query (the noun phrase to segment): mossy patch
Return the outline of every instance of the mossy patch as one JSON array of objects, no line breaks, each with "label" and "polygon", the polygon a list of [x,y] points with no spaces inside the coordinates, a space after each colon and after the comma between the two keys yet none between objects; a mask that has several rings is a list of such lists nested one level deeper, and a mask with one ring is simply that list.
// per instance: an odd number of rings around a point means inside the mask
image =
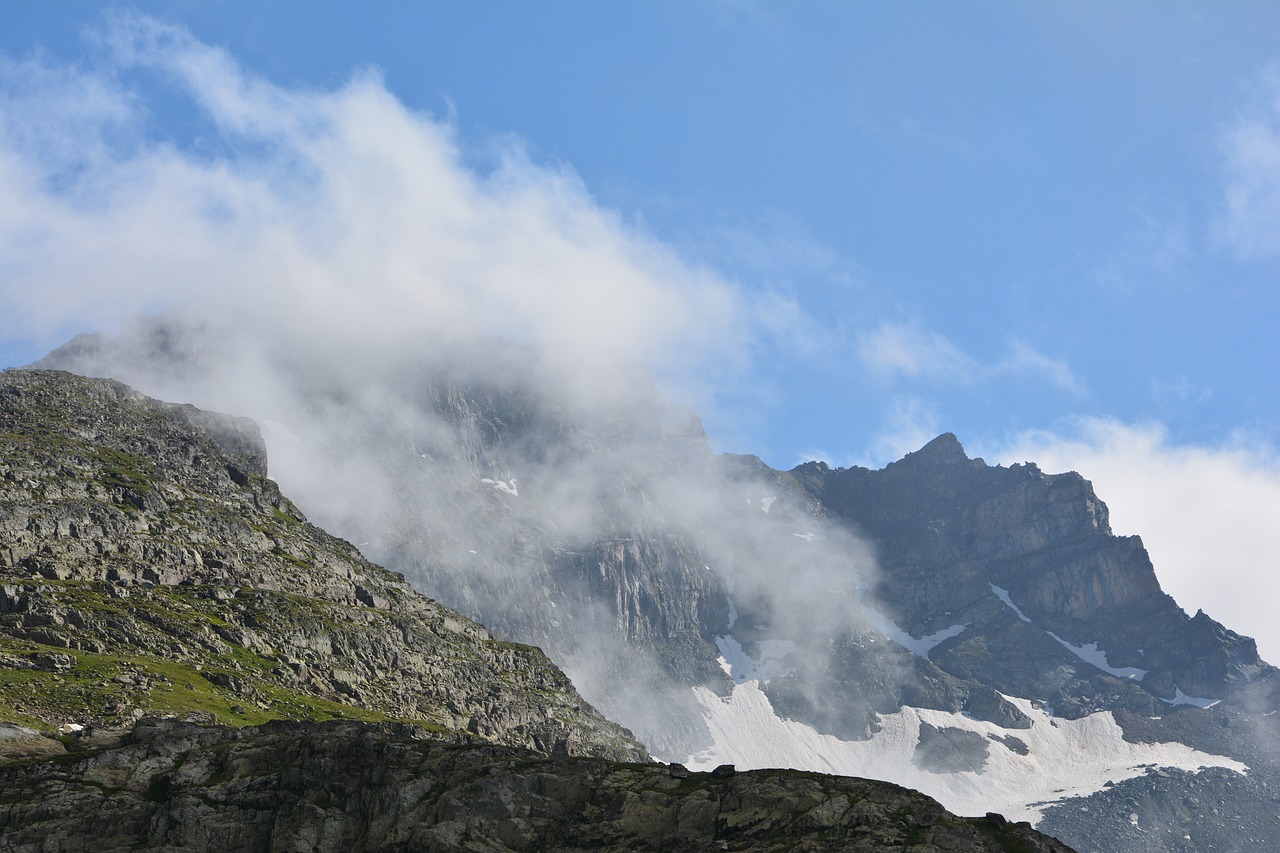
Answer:
[{"label": "mossy patch", "polygon": [[151,471],[152,467],[145,459],[130,453],[95,446],[93,452],[101,466],[101,471],[97,478],[100,483],[107,486],[135,490],[141,492],[148,492],[155,480]]},{"label": "mossy patch", "polygon": [[280,508],[273,506],[272,508],[275,518],[279,521],[289,524],[297,525],[303,523],[301,519],[295,517],[281,510]]}]

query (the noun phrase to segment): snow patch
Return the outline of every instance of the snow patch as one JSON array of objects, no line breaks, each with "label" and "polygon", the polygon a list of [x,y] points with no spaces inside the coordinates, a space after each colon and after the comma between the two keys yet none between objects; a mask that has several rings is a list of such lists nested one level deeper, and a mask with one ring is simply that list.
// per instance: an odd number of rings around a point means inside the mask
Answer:
[{"label": "snow patch", "polygon": [[511,478],[509,482],[487,478],[483,478],[479,481],[483,484],[491,486],[497,490],[514,496],[518,496],[518,492],[515,478]]},{"label": "snow patch", "polygon": [[1013,610],[1020,620],[1029,623],[1033,621],[1028,617],[1012,602],[1008,591],[993,584],[989,583],[989,586],[992,592],[997,595],[1004,604]]},{"label": "snow patch", "polygon": [[773,503],[777,500],[777,496],[770,496],[765,498],[760,499],[760,507],[763,512],[767,514],[770,510]]},{"label": "snow patch", "polygon": [[1181,689],[1175,686],[1175,697],[1171,699],[1160,700],[1170,705],[1192,705],[1204,709],[1210,708],[1221,701],[1202,697],[1194,697],[1184,694]]},{"label": "snow patch", "polygon": [[1120,678],[1142,681],[1149,671],[1134,667],[1113,667],[1109,663],[1106,653],[1098,648],[1098,644],[1074,645],[1064,640],[1052,632],[1045,632],[1051,637],[1082,660],[1101,670]]},{"label": "snow patch", "polygon": [[796,537],[800,538],[808,542],[812,542],[816,538],[816,534],[809,532],[803,532],[799,533],[793,533],[792,535]]},{"label": "snow patch", "polygon": [[968,624],[957,624],[920,638],[916,638],[899,627],[895,621],[864,604],[860,604],[869,624],[881,634],[927,660],[932,650],[944,641],[960,634],[967,628]]},{"label": "snow patch", "polygon": [[[788,768],[881,779],[921,790],[960,815],[981,815],[994,810],[1013,820],[1038,820],[1044,808],[1070,798],[1088,795],[1102,789],[1108,779],[1117,782],[1141,775],[1152,765],[1194,771],[1210,766],[1246,773],[1249,767],[1233,759],[1201,752],[1179,743],[1148,744],[1127,742],[1110,712],[1099,712],[1077,720],[1054,720],[1028,700],[1007,696],[1033,723],[1030,729],[1009,730],[955,713],[907,707],[879,718],[881,729],[867,741],[848,741],[822,734],[807,725],[778,717],[756,679],[737,683],[726,700],[704,688],[693,687],[715,745],[683,761],[692,770],[708,770],[727,762],[741,769]],[[982,770],[935,774],[915,766],[912,761],[922,724],[974,732],[991,741]],[[1025,757],[991,739],[1014,736],[1027,745]],[[734,641],[720,646],[731,653],[742,648]],[[734,664],[726,654],[725,664],[731,672]]]}]

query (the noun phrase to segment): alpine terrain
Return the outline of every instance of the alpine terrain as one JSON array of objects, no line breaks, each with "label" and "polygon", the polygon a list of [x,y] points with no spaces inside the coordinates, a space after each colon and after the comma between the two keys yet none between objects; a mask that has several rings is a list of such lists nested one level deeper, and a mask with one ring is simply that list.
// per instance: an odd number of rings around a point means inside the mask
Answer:
[{"label": "alpine terrain", "polygon": [[[406,351],[325,355],[284,338],[247,344],[238,330],[170,314],[140,321],[117,338],[82,335],[37,365],[120,379],[157,396],[250,415],[263,424],[275,475],[307,513],[434,598],[487,625],[494,636],[543,648],[591,704],[633,731],[655,757],[697,770],[783,767],[883,779],[923,791],[962,815],[996,812],[1030,822],[1083,851],[1254,850],[1280,846],[1280,672],[1259,658],[1254,644],[1200,612],[1190,617],[1164,592],[1139,538],[1113,536],[1106,507],[1079,473],[1049,474],[1030,463],[1005,468],[971,458],[949,433],[880,471],[809,463],[781,472],[752,457],[714,454],[694,414],[663,399],[647,376],[629,368],[572,374],[529,348],[496,340],[425,342]],[[534,749],[559,741],[529,732]],[[348,688],[377,696],[355,678]]]},{"label": "alpine terrain", "polygon": [[265,449],[253,422],[148,398],[116,382],[41,370],[0,373],[0,845],[5,851],[155,850],[722,850],[1067,850],[1065,846],[997,815],[959,819],[922,794],[879,782],[792,771],[701,772],[653,763],[631,734],[600,717],[538,649],[492,637],[483,627],[413,591],[402,578],[366,561],[354,547],[312,526],[267,476]]}]

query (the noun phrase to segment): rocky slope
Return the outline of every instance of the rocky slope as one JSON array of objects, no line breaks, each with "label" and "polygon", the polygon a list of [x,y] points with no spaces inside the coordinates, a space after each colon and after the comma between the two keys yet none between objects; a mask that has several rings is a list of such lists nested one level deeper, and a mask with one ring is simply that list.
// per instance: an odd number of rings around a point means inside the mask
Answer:
[{"label": "rocky slope", "polygon": [[241,730],[145,719],[117,747],[49,760],[0,763],[0,841],[6,851],[79,851],[90,837],[96,850],[270,850],[318,853],[357,851],[815,851],[1013,851],[1059,853],[1070,848],[1029,828],[997,817],[959,819],[918,793],[883,783],[790,771],[693,773],[656,764],[622,764],[583,758],[552,758],[513,748],[451,745],[408,738],[394,726],[350,723],[306,724],[277,722]]},{"label": "rocky slope", "polygon": [[154,401],[113,382],[43,372],[7,371],[0,375],[0,667],[0,716],[39,727],[120,725],[146,713],[200,711],[240,725],[277,717],[315,719],[346,717],[411,721],[443,734],[534,748],[545,752],[636,759],[647,754],[627,732],[607,722],[582,700],[566,677],[536,648],[493,639],[483,627],[418,594],[400,577],[364,560],[355,548],[311,525],[267,476],[265,451],[252,422]]}]

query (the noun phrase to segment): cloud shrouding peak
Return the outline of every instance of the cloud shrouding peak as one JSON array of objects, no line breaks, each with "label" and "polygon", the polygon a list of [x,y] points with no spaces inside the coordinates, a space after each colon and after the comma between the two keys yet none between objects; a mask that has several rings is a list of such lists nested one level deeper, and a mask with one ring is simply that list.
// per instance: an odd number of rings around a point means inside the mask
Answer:
[{"label": "cloud shrouding peak", "polygon": [[[536,344],[550,360],[575,367],[641,362],[662,373],[742,359],[755,322],[733,284],[684,262],[665,247],[595,202],[572,172],[533,164],[514,143],[501,148],[487,171],[469,167],[450,124],[406,107],[387,91],[377,73],[363,72],[333,91],[281,88],[242,69],[227,53],[197,41],[187,31],[134,15],[115,15],[100,34],[101,62],[94,67],[73,67],[42,58],[0,64],[0,298],[6,306],[0,334],[53,345],[71,329],[114,329],[128,316],[181,304],[200,306],[221,318],[281,336],[352,350],[460,335],[500,335]],[[192,139],[158,139],[152,109],[175,90],[190,101]]]}]

